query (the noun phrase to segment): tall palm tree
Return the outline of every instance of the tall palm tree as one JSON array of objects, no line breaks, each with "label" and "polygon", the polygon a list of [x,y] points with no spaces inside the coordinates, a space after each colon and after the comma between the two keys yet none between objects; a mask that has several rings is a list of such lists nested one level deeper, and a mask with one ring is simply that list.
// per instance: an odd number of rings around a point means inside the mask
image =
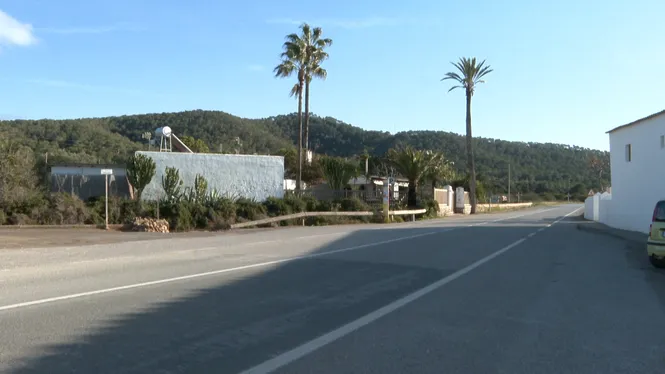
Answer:
[{"label": "tall palm tree", "polygon": [[398,173],[409,181],[407,201],[410,208],[417,206],[417,187],[419,182],[430,172],[431,168],[439,162],[442,157],[441,154],[427,151],[417,150],[408,145],[407,147],[399,149],[389,149],[387,156],[387,160],[394,166]]},{"label": "tall palm tree", "polygon": [[309,108],[310,84],[313,78],[318,78],[324,80],[327,78],[327,71],[320,65],[330,56],[325,52],[325,48],[331,46],[333,42],[331,38],[322,38],[322,29],[319,27],[312,28],[305,23],[300,26],[301,30],[301,38],[305,46],[306,54],[305,89],[305,103],[304,146],[305,151],[309,149]]},{"label": "tall palm tree", "polygon": [[462,57],[457,63],[452,63],[459,72],[448,72],[442,80],[452,79],[460,84],[450,88],[448,92],[458,88],[464,88],[466,95],[466,141],[467,159],[469,179],[469,192],[471,207],[471,214],[475,214],[477,202],[476,195],[476,177],[472,138],[471,111],[471,99],[475,91],[475,86],[480,83],[484,83],[483,77],[493,71],[489,65],[485,66],[485,61],[477,63],[475,57],[471,58]]},{"label": "tall palm tree", "polygon": [[307,63],[307,47],[302,38],[295,34],[290,34],[286,36],[286,40],[283,45],[283,51],[281,55],[281,61],[279,65],[275,67],[274,72],[276,77],[289,77],[295,73],[297,76],[297,82],[292,88],[290,92],[290,96],[296,96],[298,100],[298,118],[299,122],[298,137],[298,168],[296,176],[296,191],[301,191],[302,171],[302,148],[303,128],[302,105],[302,99],[306,77]]}]

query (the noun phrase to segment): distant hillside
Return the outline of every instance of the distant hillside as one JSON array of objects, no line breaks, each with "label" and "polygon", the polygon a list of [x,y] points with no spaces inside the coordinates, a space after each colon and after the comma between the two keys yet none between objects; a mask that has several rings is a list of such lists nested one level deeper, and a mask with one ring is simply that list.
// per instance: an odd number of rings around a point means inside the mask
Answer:
[{"label": "distant hillside", "polygon": [[[293,146],[297,138],[297,115],[293,114],[259,119],[245,119],[222,112],[197,110],[182,112],[68,120],[24,120],[0,121],[0,133],[9,134],[18,142],[28,145],[39,154],[49,153],[49,163],[62,162],[123,162],[135,149],[145,149],[146,142],[140,135],[145,132],[153,132],[157,127],[170,126],[177,135],[203,139],[214,152],[232,153],[239,146],[242,153],[273,154],[283,148]],[[609,185],[609,170],[604,172],[602,182],[589,166],[589,159],[593,156],[608,160],[608,152],[557,144],[514,142],[484,138],[475,138],[478,174],[490,185],[501,186],[507,184],[508,165],[510,163],[514,188],[526,192],[562,194],[568,191],[568,184],[579,193],[586,189]],[[310,142],[316,153],[347,157],[361,154],[365,150],[374,155],[382,155],[389,149],[398,145],[411,145],[417,148],[441,151],[461,170],[465,168],[464,137],[455,133],[439,131],[408,131],[392,135],[387,132],[367,131],[330,117],[313,116],[310,121]]]}]

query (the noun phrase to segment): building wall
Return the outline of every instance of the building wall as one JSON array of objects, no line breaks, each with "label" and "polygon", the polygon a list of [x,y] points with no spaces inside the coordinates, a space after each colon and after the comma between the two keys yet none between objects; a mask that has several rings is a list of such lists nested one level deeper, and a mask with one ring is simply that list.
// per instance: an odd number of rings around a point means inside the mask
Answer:
[{"label": "building wall", "polygon": [[156,164],[156,175],[143,192],[142,198],[149,200],[164,196],[161,181],[167,167],[174,167],[178,169],[181,178],[184,182],[183,187],[192,187],[197,174],[202,175],[207,181],[209,190],[216,189],[218,193],[232,197],[243,197],[262,201],[272,196],[277,197],[283,197],[284,191],[284,157],[278,156],[219,154],[203,154],[199,153],[191,154],[172,152],[151,152],[139,151],[138,154],[143,154],[153,159]]},{"label": "building wall", "polygon": [[[659,168],[665,169],[665,148],[661,143],[661,136],[665,135],[665,115],[661,115],[631,126],[610,133],[610,150],[612,193],[611,203],[607,207],[606,217],[608,226],[647,233],[654,206],[658,200],[665,199],[665,178]],[[625,149],[626,144],[631,144],[631,162],[626,162]]]}]

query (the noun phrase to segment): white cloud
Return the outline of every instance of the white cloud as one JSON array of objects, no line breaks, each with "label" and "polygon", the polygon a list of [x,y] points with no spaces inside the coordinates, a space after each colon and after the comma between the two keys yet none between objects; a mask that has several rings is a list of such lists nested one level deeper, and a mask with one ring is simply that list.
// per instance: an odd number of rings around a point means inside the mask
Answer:
[{"label": "white cloud", "polygon": [[252,64],[248,66],[248,70],[258,72],[266,70],[264,69],[266,68],[262,65],[256,64]]},{"label": "white cloud", "polygon": [[37,40],[33,33],[33,27],[29,24],[24,24],[10,16],[6,13],[0,10],[0,45],[9,45],[28,46],[36,43]]},{"label": "white cloud", "polygon": [[[385,17],[364,17],[366,18],[350,19],[323,19],[308,21],[309,24],[314,26],[329,27],[334,27],[348,29],[354,29],[376,27],[394,26],[407,23],[411,21],[405,19]],[[278,18],[269,20],[266,23],[275,24],[284,24],[297,26],[306,21],[287,18]]]},{"label": "white cloud", "polygon": [[46,33],[67,35],[82,34],[98,34],[121,31],[137,31],[141,30],[141,28],[127,24],[122,23],[118,24],[106,26],[84,26],[78,27],[46,28],[38,28],[37,31]]}]

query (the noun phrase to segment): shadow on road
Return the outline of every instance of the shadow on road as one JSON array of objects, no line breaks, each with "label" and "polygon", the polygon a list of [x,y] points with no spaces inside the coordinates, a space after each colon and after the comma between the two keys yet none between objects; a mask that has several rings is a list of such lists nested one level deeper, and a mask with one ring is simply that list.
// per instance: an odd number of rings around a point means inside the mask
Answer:
[{"label": "shadow on road", "polygon": [[[432,227],[359,230],[317,249],[314,254],[361,246],[365,248],[284,263],[255,274],[240,272],[220,277],[215,286],[188,292],[186,296],[177,297],[169,296],[169,284],[62,302],[70,313],[104,310],[104,303],[125,302],[129,308],[143,307],[140,298],[142,293],[163,294],[166,301],[141,308],[139,312],[123,314],[92,328],[90,334],[70,337],[69,341],[40,348],[31,356],[22,358],[22,363],[7,372],[16,374],[35,373],[234,373],[264,361],[374,310],[460,269],[535,230],[527,224],[544,223],[541,219],[515,219],[516,225],[461,227],[441,233],[451,228]],[[51,305],[47,304],[20,311],[32,316],[48,318]],[[378,246],[369,246],[377,241],[387,242]],[[412,237],[405,240],[394,239]]]}]

